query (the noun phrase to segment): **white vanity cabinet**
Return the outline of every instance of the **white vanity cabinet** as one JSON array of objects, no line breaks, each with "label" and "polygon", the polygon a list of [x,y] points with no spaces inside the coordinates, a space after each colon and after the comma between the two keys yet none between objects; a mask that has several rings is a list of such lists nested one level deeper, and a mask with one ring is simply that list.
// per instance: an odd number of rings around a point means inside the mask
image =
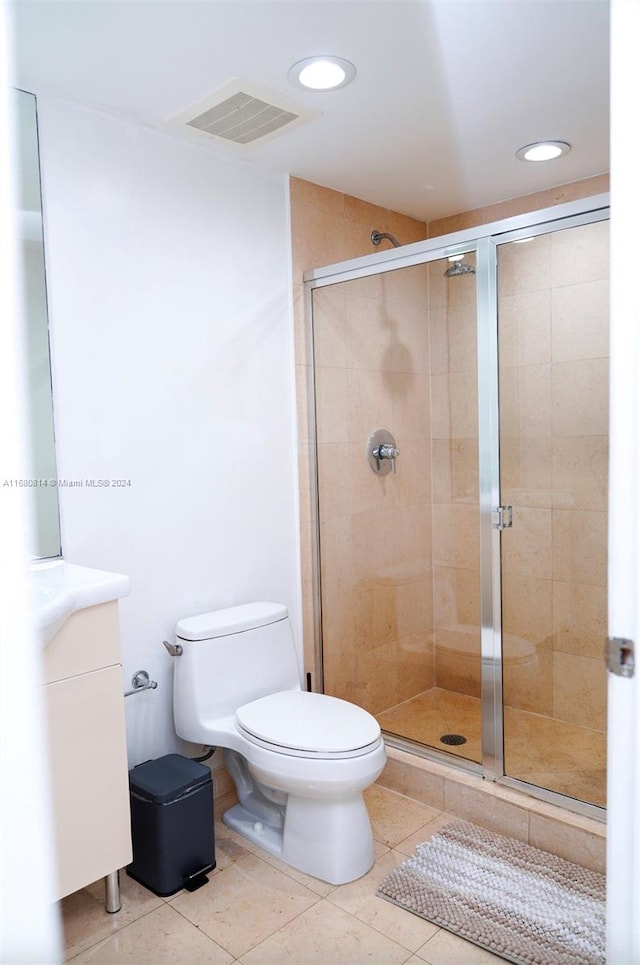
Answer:
[{"label": "white vanity cabinet", "polygon": [[61,898],[113,873],[132,860],[123,684],[120,652],[118,604],[116,600],[73,612],[44,651],[44,678],[48,724],[58,876],[57,898]]}]

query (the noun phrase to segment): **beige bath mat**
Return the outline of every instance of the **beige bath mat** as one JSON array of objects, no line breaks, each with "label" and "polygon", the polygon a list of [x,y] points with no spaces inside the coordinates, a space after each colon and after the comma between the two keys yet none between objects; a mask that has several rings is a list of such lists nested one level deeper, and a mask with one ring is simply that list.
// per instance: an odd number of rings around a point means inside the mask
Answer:
[{"label": "beige bath mat", "polygon": [[463,821],[455,821],[416,849],[416,854],[385,877],[377,890],[380,896],[517,965],[602,965],[605,961],[605,876],[523,843],[483,829]]}]

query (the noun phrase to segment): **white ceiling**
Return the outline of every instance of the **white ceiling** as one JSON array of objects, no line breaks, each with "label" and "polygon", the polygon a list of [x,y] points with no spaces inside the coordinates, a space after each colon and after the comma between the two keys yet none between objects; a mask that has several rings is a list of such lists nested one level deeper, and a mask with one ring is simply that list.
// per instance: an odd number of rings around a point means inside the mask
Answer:
[{"label": "white ceiling", "polygon": [[[427,220],[608,171],[608,98],[609,0],[392,0],[388,2],[287,0],[272,2],[198,0],[14,0],[16,85],[35,92],[51,91],[89,105],[119,112],[144,124],[169,131],[167,121],[238,75],[281,93],[323,114],[270,140],[242,149],[207,139],[206,146],[216,154],[283,171]],[[350,87],[327,93],[305,92],[291,85],[286,74],[293,63],[312,54],[334,54],[351,60],[359,72]],[[557,161],[530,165],[514,158],[518,147],[539,139],[561,139],[572,143],[572,153]],[[184,129],[186,139],[203,137]]]}]

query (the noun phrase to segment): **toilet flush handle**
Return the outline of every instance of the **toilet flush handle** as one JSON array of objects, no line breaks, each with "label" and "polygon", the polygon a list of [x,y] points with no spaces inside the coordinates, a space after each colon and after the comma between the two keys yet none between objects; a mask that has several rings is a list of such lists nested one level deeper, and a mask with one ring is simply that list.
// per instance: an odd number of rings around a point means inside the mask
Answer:
[{"label": "toilet flush handle", "polygon": [[174,657],[182,655],[183,649],[180,644],[173,644],[168,641],[164,640],[163,643],[169,654]]}]

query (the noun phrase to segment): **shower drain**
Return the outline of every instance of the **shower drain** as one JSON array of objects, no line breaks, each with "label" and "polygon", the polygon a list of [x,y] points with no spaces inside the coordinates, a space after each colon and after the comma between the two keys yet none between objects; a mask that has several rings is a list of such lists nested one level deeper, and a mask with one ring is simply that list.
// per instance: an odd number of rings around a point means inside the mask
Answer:
[{"label": "shower drain", "polygon": [[467,738],[461,735],[457,734],[446,734],[440,737],[440,742],[449,745],[461,745],[467,742]]}]

